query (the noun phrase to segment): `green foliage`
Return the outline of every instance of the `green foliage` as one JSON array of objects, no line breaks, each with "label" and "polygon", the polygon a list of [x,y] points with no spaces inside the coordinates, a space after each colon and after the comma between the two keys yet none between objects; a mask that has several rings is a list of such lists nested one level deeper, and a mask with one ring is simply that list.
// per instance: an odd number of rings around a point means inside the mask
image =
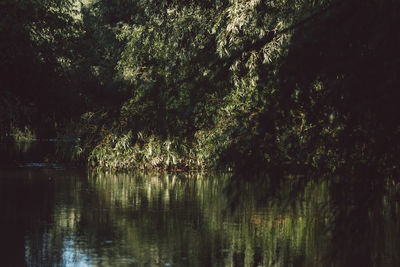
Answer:
[{"label": "green foliage", "polygon": [[57,138],[57,148],[56,150],[58,158],[63,161],[82,162],[86,162],[92,150],[100,141],[102,137],[110,133],[107,127],[107,124],[109,120],[107,112],[100,110],[97,113],[89,112],[82,114],[82,115],[79,121],[71,120],[60,133]]},{"label": "green foliage", "polygon": [[133,136],[132,131],[118,137],[114,135],[109,135],[98,144],[92,151],[89,157],[89,165],[102,169],[107,169],[120,170],[124,169],[161,170],[172,170],[176,171],[183,170],[203,170],[208,166],[207,162],[208,158],[203,155],[184,140],[175,138],[163,140],[153,135],[147,136],[139,132],[137,136]]},{"label": "green foliage", "polygon": [[72,102],[79,106],[79,98],[70,86],[70,75],[73,64],[74,55],[72,47],[73,42],[79,33],[79,27],[74,18],[77,11],[74,7],[74,1],[66,0],[49,1],[45,0],[34,1],[30,0],[5,0],[0,3],[0,71],[2,83],[0,90],[2,109],[0,113],[2,128],[2,135],[9,133],[11,124],[22,129],[26,126],[35,128],[38,134],[47,135],[54,134],[55,124],[61,124],[66,116],[70,116],[79,112],[78,108],[72,109]]},{"label": "green foliage", "polygon": [[[27,125],[35,125],[42,121],[74,140],[74,159],[90,157],[92,163],[119,169],[134,166],[165,168],[200,168],[221,166],[239,169],[300,172],[306,170],[328,172],[354,172],[353,162],[375,165],[385,175],[396,172],[399,155],[396,141],[399,137],[399,114],[395,100],[398,86],[398,34],[388,29],[397,24],[399,5],[393,1],[378,2],[373,0],[278,1],[242,0],[226,1],[152,1],[148,0],[86,1],[78,10],[78,4],[65,0],[54,1],[7,1],[2,3],[1,36],[6,41],[1,43],[1,72],[7,77],[1,100],[4,105],[0,110],[1,134],[7,133],[12,125],[22,129]],[[26,14],[20,22],[17,13]],[[56,86],[60,95],[54,99]],[[171,158],[176,158],[178,163],[171,164]],[[26,73],[21,79],[16,73]],[[136,138],[141,132],[145,139]]]},{"label": "green foliage", "polygon": [[35,133],[26,126],[25,127],[23,130],[13,127],[11,127],[11,131],[10,134],[14,141],[19,142],[25,142],[34,140],[36,137]]},{"label": "green foliage", "polygon": [[[208,123],[203,119],[204,103],[208,97],[220,97],[226,93],[227,82],[216,77],[210,64],[215,58],[215,39],[211,31],[213,19],[219,10],[208,9],[196,4],[186,5],[172,4],[168,6],[158,6],[147,12],[137,14],[133,22],[122,24],[118,37],[125,44],[118,67],[120,77],[129,83],[132,96],[122,108],[124,122],[130,129],[143,130],[147,128],[163,136],[171,135],[178,136],[192,136],[199,126]],[[146,1],[142,1],[147,10],[151,4]]]}]

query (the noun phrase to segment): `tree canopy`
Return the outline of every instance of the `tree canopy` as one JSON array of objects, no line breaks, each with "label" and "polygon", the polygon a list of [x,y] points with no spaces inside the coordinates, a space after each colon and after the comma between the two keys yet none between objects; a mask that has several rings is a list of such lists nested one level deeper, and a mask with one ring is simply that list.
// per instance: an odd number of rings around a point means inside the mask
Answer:
[{"label": "tree canopy", "polygon": [[398,148],[400,111],[397,107],[399,44],[399,33],[392,28],[398,24],[399,3],[395,1],[357,0],[270,0],[217,0],[199,1],[149,0],[87,1],[81,3],[65,0],[51,1],[9,0],[1,2],[0,39],[0,70],[3,76],[2,83],[0,116],[3,136],[13,125],[19,127],[58,124],[57,132],[73,137],[76,157],[89,158],[93,165],[111,168],[147,167],[181,169],[219,167],[270,171],[283,175],[308,170],[336,173],[352,173],[367,166],[386,177],[398,172]]}]

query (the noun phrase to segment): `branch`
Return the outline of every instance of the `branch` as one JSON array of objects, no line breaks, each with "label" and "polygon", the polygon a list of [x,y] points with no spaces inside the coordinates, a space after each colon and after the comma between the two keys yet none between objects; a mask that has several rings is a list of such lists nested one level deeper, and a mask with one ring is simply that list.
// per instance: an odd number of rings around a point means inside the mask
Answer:
[{"label": "branch", "polygon": [[275,38],[280,35],[284,34],[290,31],[302,26],[307,23],[319,17],[331,9],[338,6],[341,2],[336,2],[328,6],[309,16],[286,28],[279,31],[269,31],[266,36],[260,39],[253,43],[252,44],[250,40],[246,42],[243,49],[240,49],[232,52],[230,57],[227,60],[227,62],[231,63],[242,55],[244,52],[253,51],[260,49],[268,43],[269,43]]}]

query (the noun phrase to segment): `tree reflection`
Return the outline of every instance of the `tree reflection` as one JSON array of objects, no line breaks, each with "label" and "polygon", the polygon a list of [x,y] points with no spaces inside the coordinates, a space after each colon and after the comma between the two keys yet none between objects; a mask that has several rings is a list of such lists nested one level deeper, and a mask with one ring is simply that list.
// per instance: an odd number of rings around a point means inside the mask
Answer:
[{"label": "tree reflection", "polygon": [[[17,171],[4,171],[0,172],[2,213],[1,227],[6,246],[2,251],[4,266],[37,266],[50,265],[65,266],[78,265],[111,266],[156,266],[168,264],[176,266],[360,266],[397,266],[399,262],[399,207],[396,201],[399,186],[393,182],[389,184],[378,183],[372,168],[361,166],[354,169],[352,177],[332,179],[309,179],[292,176],[278,182],[265,179],[232,180],[230,174],[172,174],[154,175],[138,173],[121,174],[101,173],[86,173],[78,171],[35,169],[21,169]],[[229,208],[232,201],[236,203],[234,209]]]},{"label": "tree reflection", "polygon": [[[383,179],[379,169],[367,163],[346,164],[333,175],[329,176],[325,173],[313,174],[309,172],[310,176],[298,175],[289,175],[283,176],[281,171],[276,176],[264,174],[248,174],[244,172],[236,172],[226,190],[234,210],[249,207],[247,195],[254,194],[254,206],[270,206],[270,210],[282,215],[271,222],[284,221],[288,239],[292,238],[289,243],[281,242],[279,237],[271,237],[271,233],[263,238],[271,238],[277,242],[275,254],[279,262],[279,266],[321,266],[396,266],[400,264],[398,255],[399,245],[399,206],[398,199],[400,187],[396,179]],[[279,258],[283,254],[301,250],[305,253]],[[287,262],[288,258],[294,262]]]},{"label": "tree reflection", "polygon": [[[29,171],[21,171],[18,173],[7,171],[0,171],[0,202],[2,214],[0,221],[0,230],[2,239],[1,254],[1,266],[25,266],[25,255],[32,254],[31,264],[37,266],[44,259],[54,257],[46,249],[46,245],[42,241],[42,233],[47,231],[48,225],[51,225],[54,199],[54,183],[48,180],[45,173],[38,173],[34,174]],[[34,246],[29,245],[29,240],[26,239],[27,236],[32,236],[34,240]],[[25,249],[30,247],[29,252]],[[26,180],[21,177],[28,177]]]}]

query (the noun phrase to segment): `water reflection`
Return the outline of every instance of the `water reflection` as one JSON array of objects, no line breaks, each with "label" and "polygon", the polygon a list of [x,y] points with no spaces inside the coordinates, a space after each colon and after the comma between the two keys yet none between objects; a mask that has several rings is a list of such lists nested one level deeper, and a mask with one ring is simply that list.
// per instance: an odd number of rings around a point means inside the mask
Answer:
[{"label": "water reflection", "polygon": [[360,258],[365,266],[397,266],[399,246],[399,206],[390,200],[397,191],[394,185],[377,206],[365,205],[362,210],[355,206],[343,208],[339,194],[334,194],[337,185],[317,181],[304,183],[290,202],[283,201],[297,184],[291,183],[285,185],[287,192],[280,192],[279,202],[259,197],[268,189],[259,184],[242,182],[236,189],[240,191],[240,197],[235,199],[238,203],[233,211],[229,207],[233,193],[230,178],[228,174],[198,175],[163,175],[88,173],[84,171],[36,168],[19,168],[0,172],[1,233],[3,237],[2,266],[209,266],[359,266]]}]

